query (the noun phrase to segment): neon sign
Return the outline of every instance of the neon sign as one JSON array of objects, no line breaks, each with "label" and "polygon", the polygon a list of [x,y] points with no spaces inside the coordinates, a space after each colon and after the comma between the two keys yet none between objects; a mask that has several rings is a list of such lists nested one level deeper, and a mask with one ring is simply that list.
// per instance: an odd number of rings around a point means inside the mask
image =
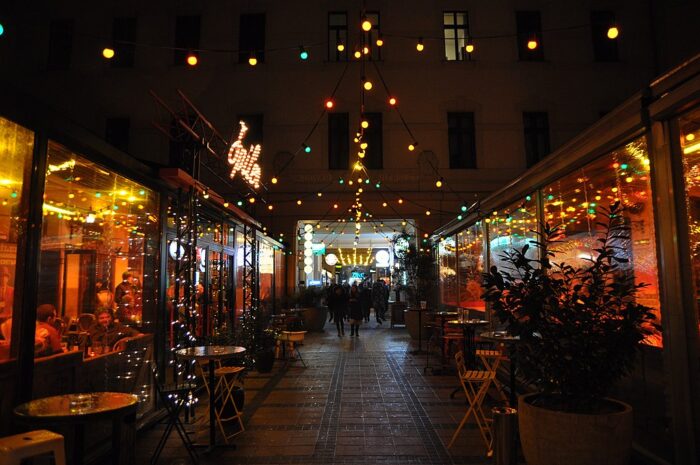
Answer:
[{"label": "neon sign", "polygon": [[243,140],[248,130],[248,128],[244,121],[239,121],[240,129],[237,140],[231,144],[228,154],[228,162],[233,166],[229,177],[233,178],[238,173],[250,184],[259,189],[261,170],[260,166],[257,162],[261,152],[261,144],[252,145],[247,150],[243,145]]}]

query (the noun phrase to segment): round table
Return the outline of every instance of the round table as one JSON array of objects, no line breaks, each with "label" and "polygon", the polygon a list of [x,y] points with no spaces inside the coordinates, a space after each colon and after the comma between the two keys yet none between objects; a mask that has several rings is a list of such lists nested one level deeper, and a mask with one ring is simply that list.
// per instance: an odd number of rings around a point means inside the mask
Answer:
[{"label": "round table", "polygon": [[480,326],[484,326],[489,324],[489,322],[485,320],[475,319],[467,319],[463,320],[449,320],[447,324],[461,327],[463,332],[463,352],[467,369],[473,369],[476,364],[475,333],[475,329]]},{"label": "round table", "polygon": [[516,362],[516,344],[520,341],[520,337],[512,335],[505,331],[488,331],[480,334],[480,337],[485,340],[493,342],[502,343],[508,346],[510,363],[509,384],[510,394],[509,401],[511,408],[517,408],[516,384],[515,380]]},{"label": "round table", "polygon": [[116,465],[123,463],[129,464],[133,462],[133,443],[124,448],[127,453],[123,455],[121,443],[122,425],[126,426],[132,440],[138,402],[138,397],[132,394],[113,392],[96,392],[81,394],[69,394],[37,399],[20,405],[13,410],[18,421],[33,426],[40,426],[62,424],[73,424],[75,428],[75,441],[71,464],[82,465],[84,456],[84,427],[87,422],[100,420],[111,419],[113,423],[112,442],[112,463]]},{"label": "round table", "polygon": [[247,350],[243,347],[237,346],[198,346],[178,350],[174,352],[178,358],[186,360],[193,360],[199,363],[209,362],[209,399],[210,449],[216,448],[215,413],[215,385],[216,387],[215,373],[216,367],[214,362],[230,359],[242,354]]}]

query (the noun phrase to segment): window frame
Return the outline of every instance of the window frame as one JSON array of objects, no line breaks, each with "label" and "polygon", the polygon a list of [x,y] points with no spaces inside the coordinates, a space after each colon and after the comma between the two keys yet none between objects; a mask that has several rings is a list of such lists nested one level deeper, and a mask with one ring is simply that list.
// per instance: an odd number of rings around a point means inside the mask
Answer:
[{"label": "window frame", "polygon": [[[467,61],[471,59],[471,54],[465,53],[465,47],[470,36],[469,18],[468,11],[461,11],[452,10],[450,11],[443,11],[443,39],[445,50],[445,61]],[[448,50],[448,41],[452,41],[456,58],[450,59],[447,52]],[[444,16],[450,14],[452,15],[452,24],[446,24]],[[464,15],[464,22],[462,25],[458,24],[457,17],[462,14]],[[448,30],[453,31],[454,35],[453,39],[446,36]],[[459,37],[460,30],[464,33],[464,37]]]},{"label": "window frame", "polygon": [[[348,40],[348,18],[347,11],[330,11],[328,14],[328,61],[333,62],[344,62],[348,61],[348,51],[349,47]],[[331,17],[334,15],[344,16],[345,21],[345,25],[331,25]],[[337,46],[343,34],[344,31],[344,39],[342,42],[346,48],[341,52],[337,50]],[[331,41],[332,32],[335,37],[335,42]]]},{"label": "window frame", "polygon": [[[474,112],[447,112],[448,142],[448,151],[449,165],[450,169],[478,169],[478,159],[476,147],[476,120]],[[456,151],[452,150],[454,144],[458,146],[460,150]],[[459,125],[452,124],[457,120],[461,120]],[[466,121],[465,128],[461,123]]]}]

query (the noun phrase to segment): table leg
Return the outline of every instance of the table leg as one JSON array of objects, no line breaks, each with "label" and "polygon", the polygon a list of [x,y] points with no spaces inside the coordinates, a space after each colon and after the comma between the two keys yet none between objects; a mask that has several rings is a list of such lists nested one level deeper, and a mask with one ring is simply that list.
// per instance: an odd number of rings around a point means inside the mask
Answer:
[{"label": "table leg", "polygon": [[84,424],[78,422],[75,426],[75,433],[73,455],[73,465],[83,465],[84,451]]},{"label": "table leg", "polygon": [[[134,461],[134,434],[135,430],[136,414],[132,413],[122,418],[116,418],[113,420],[112,443],[112,463],[115,465],[133,465]],[[126,440],[124,440],[126,435]]]},{"label": "table leg", "polygon": [[464,353],[465,361],[467,368],[471,369],[475,369],[475,351],[474,332],[471,327],[463,326]]},{"label": "table leg", "polygon": [[216,444],[216,437],[215,400],[215,363],[212,358],[209,362],[209,391],[210,397],[209,401],[210,403],[209,410],[210,432],[210,447],[214,448]]},{"label": "table leg", "polygon": [[510,397],[509,401],[512,408],[517,408],[517,398],[515,389],[516,381],[515,375],[516,367],[516,351],[514,347],[510,347],[510,354]]}]

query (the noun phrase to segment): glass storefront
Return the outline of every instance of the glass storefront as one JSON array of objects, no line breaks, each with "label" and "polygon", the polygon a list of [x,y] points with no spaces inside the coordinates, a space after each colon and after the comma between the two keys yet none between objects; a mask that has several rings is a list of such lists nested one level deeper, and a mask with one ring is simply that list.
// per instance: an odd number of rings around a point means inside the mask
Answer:
[{"label": "glass storefront", "polygon": [[274,271],[274,253],[273,246],[268,243],[263,241],[258,241],[258,257],[259,279],[259,297],[260,307],[263,315],[267,315],[272,312],[274,301],[273,289]]},{"label": "glass storefront", "polygon": [[18,230],[18,211],[22,196],[22,188],[24,184],[28,165],[31,161],[34,144],[34,133],[4,118],[0,118],[0,159],[2,163],[0,167],[0,362],[10,358],[12,334],[12,319],[18,317],[19,308],[15,303],[14,289],[16,277]]},{"label": "glass storefront", "polygon": [[482,281],[485,268],[483,248],[484,239],[481,220],[477,222],[461,231],[457,235],[457,249],[458,253],[457,264],[457,271],[459,286],[459,307],[474,309],[481,311],[485,311],[485,302],[480,298],[483,293]]},{"label": "glass storefront", "polygon": [[68,324],[82,315],[92,315],[101,310],[108,310],[119,323],[150,331],[155,315],[155,294],[154,277],[159,240],[158,197],[156,193],[81,156],[54,142],[50,142],[43,210],[44,217],[41,250],[41,265],[38,290],[38,304],[52,304],[60,317]]},{"label": "glass storefront", "polygon": [[438,245],[439,275],[439,289],[441,301],[445,306],[453,308],[459,306],[458,298],[456,242],[454,235],[443,239]]},{"label": "glass storefront", "polygon": [[537,258],[537,250],[533,243],[537,237],[536,233],[538,226],[536,200],[535,195],[531,194],[519,201],[508,206],[500,211],[493,212],[490,218],[486,218],[489,234],[489,254],[490,266],[495,266],[499,269],[503,269],[502,255],[505,251],[513,249],[521,250],[526,244],[530,247],[526,253],[527,257],[533,259]]}]

